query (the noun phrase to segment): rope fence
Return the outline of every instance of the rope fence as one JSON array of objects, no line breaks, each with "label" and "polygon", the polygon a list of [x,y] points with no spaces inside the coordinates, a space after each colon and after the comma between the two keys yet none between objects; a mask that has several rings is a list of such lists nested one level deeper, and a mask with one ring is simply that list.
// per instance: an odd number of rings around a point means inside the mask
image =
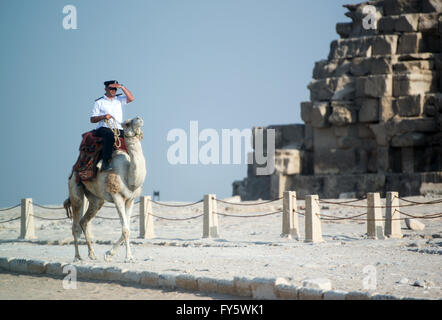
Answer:
[{"label": "rope fence", "polygon": [[[155,237],[154,228],[154,218],[167,221],[189,221],[203,217],[203,238],[219,237],[218,217],[235,218],[257,218],[280,214],[282,213],[282,231],[281,236],[299,239],[299,228],[298,215],[305,217],[305,242],[322,242],[322,236],[321,221],[364,221],[367,225],[367,237],[375,239],[384,239],[385,237],[398,238],[402,237],[399,222],[408,219],[437,219],[442,218],[442,212],[423,214],[414,214],[403,212],[399,208],[425,205],[429,206],[442,204],[442,198],[424,202],[413,201],[399,197],[397,192],[388,192],[385,201],[385,205],[381,205],[379,193],[370,193],[361,198],[345,201],[338,201],[320,200],[317,195],[309,195],[305,197],[305,207],[297,207],[296,191],[285,191],[283,197],[267,201],[251,203],[238,203],[217,199],[215,194],[209,194],[199,201],[185,204],[172,204],[153,201],[150,196],[142,196],[133,204],[139,204],[140,214],[130,217],[139,219],[140,227],[140,238],[150,239]],[[34,202],[29,198],[25,198],[18,204],[11,207],[0,209],[0,212],[5,212],[21,206],[21,215],[4,220],[0,220],[0,224],[21,220],[20,233],[20,238],[26,239],[35,238],[34,229],[34,218],[49,221],[58,221],[71,219],[67,217],[46,217],[41,214],[37,215],[33,212],[33,206],[47,210],[66,210],[62,207],[46,206]],[[282,210],[260,213],[254,212],[245,213],[241,212],[232,213],[220,212],[217,208],[218,203],[226,204],[230,206],[246,206],[251,207],[273,203],[283,200]],[[163,207],[170,207],[181,208],[194,206],[203,203],[203,212],[189,217],[167,217],[154,214],[152,204]],[[365,208],[366,212],[355,214],[351,216],[341,216],[320,213],[321,204],[329,204],[357,208]],[[107,217],[97,215],[96,218],[107,220],[120,220],[120,218]],[[87,212],[87,201],[83,201],[82,216]],[[353,203],[366,200],[366,205],[357,205]],[[115,205],[102,207],[115,209]],[[381,214],[381,209],[385,209],[385,216]],[[399,201],[406,202],[400,205]]]}]

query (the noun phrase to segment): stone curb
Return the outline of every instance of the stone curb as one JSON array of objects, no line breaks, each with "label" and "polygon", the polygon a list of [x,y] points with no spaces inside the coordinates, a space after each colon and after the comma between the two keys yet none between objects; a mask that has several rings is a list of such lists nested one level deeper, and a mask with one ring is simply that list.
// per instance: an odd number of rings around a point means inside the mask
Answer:
[{"label": "stone curb", "polygon": [[135,271],[117,267],[108,267],[88,266],[56,262],[8,257],[0,257],[0,269],[23,274],[31,274],[63,276],[69,272],[63,270],[67,266],[74,266],[77,271],[77,277],[81,280],[101,280],[156,288],[179,289],[209,293],[228,294],[228,295],[248,297],[255,299],[304,300],[410,300],[414,299],[423,300],[431,300],[426,298],[405,297],[367,292],[353,291],[349,292],[338,290],[323,290],[298,286],[294,285],[284,278],[253,278],[236,276],[232,279],[227,279],[204,277],[197,277],[190,274],[160,273],[145,271]]}]

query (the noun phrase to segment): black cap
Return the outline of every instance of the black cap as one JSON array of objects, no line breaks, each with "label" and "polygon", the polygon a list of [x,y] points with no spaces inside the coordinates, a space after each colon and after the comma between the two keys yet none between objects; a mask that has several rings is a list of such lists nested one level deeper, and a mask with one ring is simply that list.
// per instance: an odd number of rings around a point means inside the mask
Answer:
[{"label": "black cap", "polygon": [[118,84],[118,81],[116,80],[108,80],[110,81],[105,81],[104,84],[106,87],[110,85],[111,84]]}]

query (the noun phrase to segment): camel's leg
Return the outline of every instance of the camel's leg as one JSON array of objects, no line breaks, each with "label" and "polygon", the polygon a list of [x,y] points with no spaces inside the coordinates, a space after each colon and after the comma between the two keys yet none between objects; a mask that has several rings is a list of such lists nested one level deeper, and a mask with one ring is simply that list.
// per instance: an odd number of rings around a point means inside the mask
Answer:
[{"label": "camel's leg", "polygon": [[125,262],[134,262],[134,259],[131,252],[130,243],[130,221],[133,207],[134,199],[128,199],[125,204],[125,208],[127,224],[127,233],[123,233],[125,243],[126,247],[126,257]]},{"label": "camel's leg", "polygon": [[113,200],[120,218],[120,220],[122,227],[122,234],[120,238],[109,251],[106,252],[105,256],[105,260],[107,261],[111,261],[116,252],[122,243],[125,239],[125,235],[126,233],[128,237],[129,231],[127,219],[125,212],[125,204],[124,200],[122,196],[118,194],[112,194]]},{"label": "camel's leg", "polygon": [[78,186],[78,185],[75,181],[75,173],[71,178],[68,183],[69,191],[69,199],[72,210],[73,217],[72,232],[74,238],[75,254],[74,262],[81,260],[80,253],[79,255],[78,240],[81,235],[81,228],[79,223],[82,216],[82,207],[84,199],[84,192],[82,186]]},{"label": "camel's leg", "polygon": [[86,241],[88,248],[89,258],[93,260],[97,259],[92,243],[92,237],[90,232],[89,223],[93,217],[94,217],[104,204],[104,200],[101,199],[89,192],[86,192],[86,195],[89,201],[89,205],[87,211],[83,217],[80,221],[80,225],[82,229],[85,236]]}]

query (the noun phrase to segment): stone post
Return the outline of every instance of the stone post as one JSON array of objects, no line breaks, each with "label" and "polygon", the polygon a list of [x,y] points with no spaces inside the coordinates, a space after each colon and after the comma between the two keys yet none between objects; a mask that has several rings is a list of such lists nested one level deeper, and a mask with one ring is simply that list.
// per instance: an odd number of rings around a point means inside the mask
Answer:
[{"label": "stone post", "polygon": [[296,197],[296,191],[285,191],[283,197],[283,205],[282,228],[282,232],[281,237],[287,237],[290,239],[294,237],[297,240],[299,240],[299,230],[298,215],[296,211],[297,206]]},{"label": "stone post", "polygon": [[384,234],[382,221],[382,217],[380,205],[380,197],[379,193],[368,193],[367,196],[367,235],[369,239],[385,239]]},{"label": "stone post", "polygon": [[394,220],[396,219],[400,219],[400,214],[397,210],[399,209],[399,203],[398,192],[387,192],[386,199],[386,207],[387,205],[386,211],[385,232],[385,236],[392,238],[402,238],[401,227],[400,220]]},{"label": "stone post", "polygon": [[139,222],[140,220],[139,233],[139,238],[144,239],[151,239],[155,237],[154,228],[154,218],[152,214],[152,204],[150,196],[140,196],[140,208],[139,206],[140,217]]},{"label": "stone post", "polygon": [[25,240],[35,239],[34,219],[33,214],[33,208],[32,199],[30,198],[25,198],[21,200],[21,226],[20,239],[27,239]]},{"label": "stone post", "polygon": [[323,241],[322,236],[322,232],[321,223],[320,219],[319,214],[320,213],[318,199],[319,201],[318,195],[309,195],[305,197],[305,242],[312,242],[314,243]]},{"label": "stone post", "polygon": [[218,232],[218,217],[216,213],[217,209],[216,199],[216,195],[212,194],[207,194],[209,195],[204,195],[204,207],[203,230],[203,238],[215,238],[219,237]]}]

